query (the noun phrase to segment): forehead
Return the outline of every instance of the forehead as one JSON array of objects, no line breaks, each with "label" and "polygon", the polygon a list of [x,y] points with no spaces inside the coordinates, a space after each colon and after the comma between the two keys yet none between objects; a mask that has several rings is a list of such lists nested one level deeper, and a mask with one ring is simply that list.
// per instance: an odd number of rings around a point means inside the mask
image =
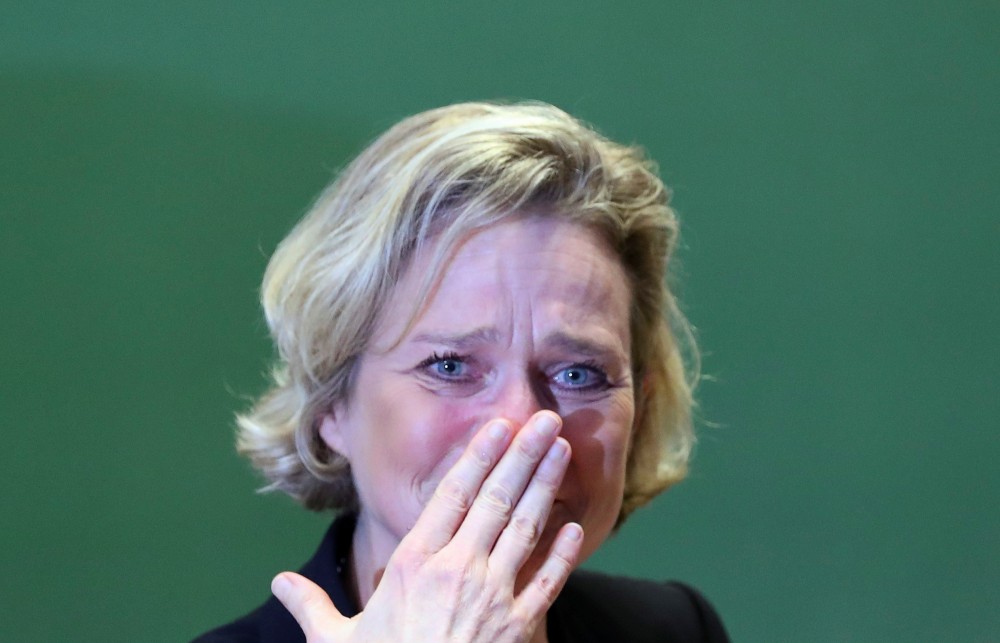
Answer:
[{"label": "forehead", "polygon": [[[518,326],[537,325],[536,331],[554,330],[550,326],[573,326],[575,331],[614,335],[628,345],[628,313],[632,296],[620,259],[598,233],[578,223],[536,215],[514,218],[471,233],[446,249],[433,242],[414,258],[395,289],[381,317],[376,345],[393,336],[398,342],[416,334],[484,329],[509,339]],[[443,262],[435,267],[435,256],[443,251]]]}]

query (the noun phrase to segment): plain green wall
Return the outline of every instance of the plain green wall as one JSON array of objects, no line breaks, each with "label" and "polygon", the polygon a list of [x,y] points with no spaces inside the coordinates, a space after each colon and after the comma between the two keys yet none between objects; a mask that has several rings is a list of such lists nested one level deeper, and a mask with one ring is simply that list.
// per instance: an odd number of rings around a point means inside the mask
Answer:
[{"label": "plain green wall", "polygon": [[660,163],[684,222],[683,295],[705,350],[701,416],[706,421],[691,478],[639,514],[589,564],[599,569],[692,582],[712,598],[737,641],[997,640],[1000,636],[998,490],[1000,258],[1000,5],[994,2],[694,3],[348,3],[247,1],[240,3],[5,2],[0,15],[0,413],[3,519],[0,531],[0,641],[178,641],[244,612],[266,596],[270,577],[310,555],[327,521],[280,497],[254,495],[259,479],[232,453],[232,416],[261,387],[270,350],[255,298],[267,255],[335,170],[377,133],[404,115],[440,104],[475,98],[535,98],[559,104],[618,139],[642,143]]}]

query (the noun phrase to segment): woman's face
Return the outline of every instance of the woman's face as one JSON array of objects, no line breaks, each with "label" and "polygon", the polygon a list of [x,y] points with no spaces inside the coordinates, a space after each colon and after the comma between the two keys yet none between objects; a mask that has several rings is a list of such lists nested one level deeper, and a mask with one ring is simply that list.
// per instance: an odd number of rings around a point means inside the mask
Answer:
[{"label": "woman's face", "polygon": [[[585,531],[581,560],[593,552],[611,531],[620,510],[628,446],[634,417],[629,324],[630,293],[621,263],[594,231],[553,217],[525,216],[485,228],[460,244],[425,303],[416,300],[432,251],[416,257],[395,290],[366,351],[360,358],[350,400],[323,419],[320,432],[326,443],[349,459],[361,505],[358,530],[367,536],[366,545],[383,564],[418,517],[445,472],[452,466],[474,433],[491,418],[508,418],[517,431],[537,410],[550,409],[563,417],[562,436],[569,442],[573,454],[542,539],[525,572],[538,566],[560,526],[573,520]],[[410,330],[404,328],[415,309],[419,311]]]}]

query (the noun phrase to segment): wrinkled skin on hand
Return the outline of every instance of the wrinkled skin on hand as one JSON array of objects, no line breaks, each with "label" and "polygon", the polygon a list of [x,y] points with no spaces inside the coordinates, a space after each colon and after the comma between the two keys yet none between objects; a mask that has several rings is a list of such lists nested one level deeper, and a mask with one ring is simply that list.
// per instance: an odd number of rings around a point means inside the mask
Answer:
[{"label": "wrinkled skin on hand", "polygon": [[323,590],[304,577],[285,571],[272,581],[272,591],[295,618],[310,642],[411,641],[514,642],[545,641],[544,618],[577,562],[583,537],[582,527],[572,522],[561,527],[545,559],[523,588],[517,587],[517,575],[537,545],[571,456],[569,443],[558,435],[562,420],[552,411],[541,411],[516,433],[508,420],[493,420],[478,431],[454,466],[444,477],[411,531],[400,541],[364,611],[349,619],[340,614]]}]

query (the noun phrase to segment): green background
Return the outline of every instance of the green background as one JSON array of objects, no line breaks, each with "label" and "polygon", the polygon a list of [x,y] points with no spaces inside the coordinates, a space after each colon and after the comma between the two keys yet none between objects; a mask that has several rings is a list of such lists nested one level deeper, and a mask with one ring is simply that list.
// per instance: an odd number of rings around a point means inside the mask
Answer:
[{"label": "green background", "polygon": [[259,480],[232,450],[232,414],[262,388],[270,350],[255,296],[267,255],[333,173],[382,129],[407,114],[454,101],[484,98],[534,98],[556,103],[620,140],[642,143],[659,162],[684,222],[683,296],[705,351],[701,440],[691,478],[640,513],[587,565],[636,575],[687,580],[711,597],[737,641],[1000,640],[998,481],[1000,274],[1000,6],[995,2],[841,2],[397,3],[245,2],[5,2],[0,13],[0,418],[3,524],[0,530],[0,641],[179,641],[234,617],[262,601],[275,571],[295,567],[312,552],[329,518],[304,513],[283,497],[254,495]]}]

